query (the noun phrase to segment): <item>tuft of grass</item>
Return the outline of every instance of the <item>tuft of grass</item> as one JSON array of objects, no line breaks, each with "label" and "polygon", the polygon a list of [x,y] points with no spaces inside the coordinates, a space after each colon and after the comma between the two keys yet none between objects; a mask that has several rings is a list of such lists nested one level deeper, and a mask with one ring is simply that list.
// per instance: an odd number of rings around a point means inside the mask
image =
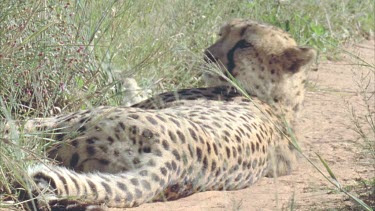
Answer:
[{"label": "tuft of grass", "polygon": [[[362,150],[361,154],[365,159],[368,162],[372,165],[373,170],[375,170],[375,109],[374,105],[375,97],[375,91],[374,87],[375,79],[375,64],[371,64],[365,61],[358,56],[346,51],[343,51],[353,58],[358,63],[355,65],[364,70],[358,71],[358,68],[353,71],[353,79],[356,84],[357,94],[362,98],[362,104],[355,106],[349,103],[348,104],[348,111],[351,121],[351,125],[349,126],[358,136],[356,143],[360,146]],[[358,181],[358,185],[346,188],[354,190],[358,196],[360,198],[370,206],[375,207],[375,176],[374,176],[368,180],[362,180]],[[364,112],[357,112],[358,109],[364,110]],[[359,209],[357,206],[350,209]]]},{"label": "tuft of grass", "polygon": [[[374,106],[375,94],[374,84],[375,78],[375,68],[374,64],[365,63],[358,65],[366,67],[366,71],[353,71],[354,77],[357,87],[357,93],[362,99],[362,103],[361,107],[364,108],[365,112],[360,114],[357,113],[357,108],[350,104],[348,104],[351,121],[352,125],[350,127],[353,131],[357,133],[359,139],[357,142],[362,148],[365,155],[369,155],[373,165],[372,166],[375,171],[375,110]],[[363,60],[358,61],[363,63]]]}]

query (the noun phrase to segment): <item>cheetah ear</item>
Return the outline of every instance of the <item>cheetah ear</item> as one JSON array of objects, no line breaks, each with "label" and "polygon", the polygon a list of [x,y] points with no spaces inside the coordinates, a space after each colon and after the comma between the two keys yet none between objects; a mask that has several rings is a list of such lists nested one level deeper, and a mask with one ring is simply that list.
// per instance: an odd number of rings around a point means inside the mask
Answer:
[{"label": "cheetah ear", "polygon": [[293,73],[295,73],[299,71],[301,67],[309,63],[314,60],[316,56],[316,52],[315,49],[310,48],[306,47],[291,47],[293,48],[288,48],[281,53],[279,60],[281,62],[283,66],[283,70]]}]

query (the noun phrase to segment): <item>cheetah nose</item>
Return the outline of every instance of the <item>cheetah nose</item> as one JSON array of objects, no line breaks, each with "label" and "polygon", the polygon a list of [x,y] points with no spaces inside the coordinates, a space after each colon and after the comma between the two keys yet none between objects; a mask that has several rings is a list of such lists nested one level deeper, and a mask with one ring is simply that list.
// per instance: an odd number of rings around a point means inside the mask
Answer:
[{"label": "cheetah nose", "polygon": [[217,62],[217,58],[213,56],[211,52],[207,50],[204,52],[204,58],[205,62],[209,63],[213,62],[215,63]]}]

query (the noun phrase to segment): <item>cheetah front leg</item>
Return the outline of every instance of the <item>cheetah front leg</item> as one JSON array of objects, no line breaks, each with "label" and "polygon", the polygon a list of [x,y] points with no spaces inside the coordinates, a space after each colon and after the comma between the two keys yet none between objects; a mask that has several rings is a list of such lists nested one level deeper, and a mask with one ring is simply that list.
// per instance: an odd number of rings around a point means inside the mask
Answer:
[{"label": "cheetah front leg", "polygon": [[267,174],[264,176],[269,177],[275,177],[289,175],[291,174],[295,167],[297,162],[297,151],[292,144],[288,142],[287,138],[282,138],[279,144],[269,150],[268,158],[269,162]]}]

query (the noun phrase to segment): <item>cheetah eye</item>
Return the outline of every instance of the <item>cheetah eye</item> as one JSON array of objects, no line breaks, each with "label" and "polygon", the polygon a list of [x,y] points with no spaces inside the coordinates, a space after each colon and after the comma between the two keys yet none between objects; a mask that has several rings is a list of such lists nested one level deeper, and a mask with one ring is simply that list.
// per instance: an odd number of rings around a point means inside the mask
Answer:
[{"label": "cheetah eye", "polygon": [[242,40],[237,43],[237,44],[240,49],[242,49],[252,47],[252,44],[246,41],[246,40]]}]

